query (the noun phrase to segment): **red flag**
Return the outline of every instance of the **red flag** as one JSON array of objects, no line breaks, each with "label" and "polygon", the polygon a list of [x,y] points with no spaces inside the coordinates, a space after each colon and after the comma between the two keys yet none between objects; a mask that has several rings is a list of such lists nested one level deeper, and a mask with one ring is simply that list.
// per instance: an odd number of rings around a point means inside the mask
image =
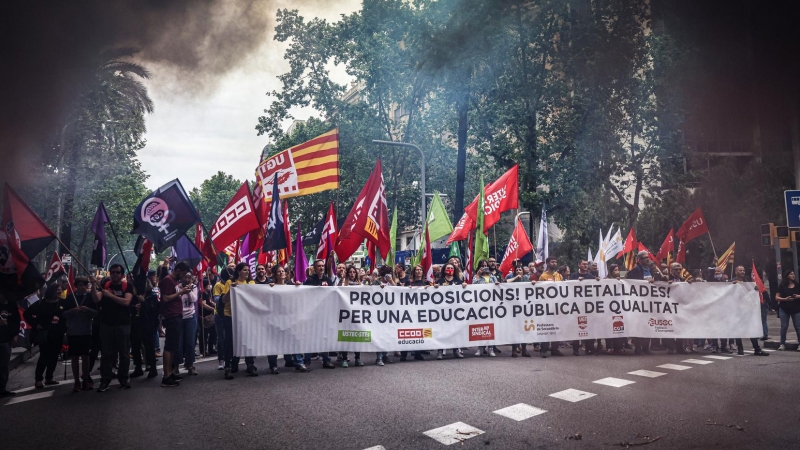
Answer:
[{"label": "red flag", "polygon": [[320,238],[318,249],[316,255],[316,259],[326,259],[329,253],[334,250],[334,246],[337,234],[337,224],[334,203],[331,201],[326,219]]},{"label": "red flag", "polygon": [[[754,261],[753,260],[751,272],[751,276],[757,287],[760,294],[762,294],[767,291],[767,289],[764,284],[756,268]],[[764,302],[763,295],[760,295],[761,299],[762,304]]]},{"label": "red flag", "polygon": [[372,173],[359,194],[340,231],[336,244],[336,253],[340,261],[345,261],[357,250],[365,238],[375,244],[382,257],[386,256],[391,247],[389,232],[388,208],[386,203],[384,182],[382,172],[381,160],[379,158]]},{"label": "red flag", "polygon": [[224,248],[244,235],[259,228],[259,223],[255,213],[255,208],[253,204],[249,189],[249,184],[245,181],[240,188],[226,206],[215,222],[210,232],[210,239],[217,248]]},{"label": "red flag", "polygon": [[57,252],[54,252],[49,265],[46,273],[44,277],[46,283],[50,283],[55,281],[62,276],[66,274],[66,269],[65,269]]},{"label": "red flag", "polygon": [[517,224],[511,237],[508,245],[504,254],[502,262],[499,269],[502,276],[506,276],[512,269],[513,261],[524,256],[533,250],[533,246],[520,220]]},{"label": "red flag", "polygon": [[375,246],[371,241],[367,241],[367,254],[370,261],[370,268],[369,266],[370,273],[375,270],[376,264],[376,254],[375,250],[376,250]]},{"label": "red flag", "polygon": [[[203,253],[203,258],[198,264],[195,268],[195,273],[199,279],[202,279],[202,275],[209,266],[209,263],[216,260],[211,260],[205,255],[205,251],[206,239],[204,238],[202,225],[199,221],[196,225],[195,240],[195,245],[198,249],[202,249],[200,253]],[[202,282],[200,287],[202,292]]]},{"label": "red flag", "polygon": [[470,283],[472,282],[473,268],[473,260],[474,239],[475,233],[469,231],[468,236],[468,241],[466,251],[465,265],[464,278],[465,282]]},{"label": "red flag", "polygon": [[653,261],[659,262],[664,259],[668,259],[668,255],[672,253],[675,247],[674,242],[674,232],[671,228],[664,241],[661,246],[655,260]]},{"label": "red flag", "polygon": [[72,294],[74,290],[75,275],[73,267],[75,266],[71,265],[70,266],[68,276],[67,295]]},{"label": "red flag", "polygon": [[2,269],[4,273],[12,273],[16,271],[18,283],[23,284],[23,274],[26,279],[41,281],[41,277],[37,271],[35,275],[25,272],[36,269],[29,265],[30,260],[56,239],[55,235],[30,207],[22,200],[7,182],[4,186],[2,225],[0,240],[0,247],[7,247],[9,258],[4,261]]},{"label": "red flag", "polygon": [[425,239],[424,247],[424,251],[420,262],[424,273],[426,278],[429,282],[436,282],[433,278],[432,261],[433,260],[431,248],[429,231],[426,226],[424,239]]},{"label": "red flag", "polygon": [[679,240],[675,262],[684,263],[685,263],[686,253],[686,244],[683,240]]},{"label": "red flag", "polygon": [[700,208],[697,208],[689,217],[679,229],[676,233],[676,236],[686,244],[695,238],[709,232],[706,221]]},{"label": "red flag", "polygon": [[284,232],[287,237],[287,242],[288,244],[285,250],[286,256],[286,263],[292,255],[292,248],[291,241],[290,237],[291,237],[289,226],[289,219],[288,200],[285,200],[282,202],[283,206],[283,214]]},{"label": "red flag", "polygon": [[629,232],[623,245],[623,249],[617,256],[618,259],[621,254],[625,254],[634,251],[638,250],[638,242],[636,236],[635,231],[632,227]]},{"label": "red flag", "polygon": [[263,247],[263,241],[266,234],[266,229],[270,211],[269,204],[264,197],[262,184],[258,181],[253,188],[252,199],[255,209],[256,217],[259,224],[259,228],[250,232],[250,242],[253,243],[250,248],[259,249]]},{"label": "red flag", "polygon": [[450,245],[451,243],[457,241],[461,241],[467,239],[469,235],[472,230],[476,229],[477,225],[475,221],[465,212],[460,219],[454,228],[454,230],[451,234],[446,243],[446,245]]},{"label": "red flag", "polygon": [[[486,233],[495,223],[499,221],[502,212],[518,208],[519,187],[518,176],[519,165],[515,165],[493,183],[486,186],[484,190],[485,201],[484,206],[485,213],[484,220],[484,233]],[[465,208],[465,212],[473,222],[477,221],[478,199],[476,195],[476,199]]]}]

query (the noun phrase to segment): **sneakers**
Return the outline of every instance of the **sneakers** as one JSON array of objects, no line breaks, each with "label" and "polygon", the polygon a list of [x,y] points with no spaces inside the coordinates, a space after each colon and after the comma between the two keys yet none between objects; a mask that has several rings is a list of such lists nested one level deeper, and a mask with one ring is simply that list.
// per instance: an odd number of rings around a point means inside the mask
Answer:
[{"label": "sneakers", "polygon": [[769,356],[769,353],[768,353],[761,349],[758,350],[754,352],[754,356]]},{"label": "sneakers", "polygon": [[164,387],[175,387],[179,386],[179,384],[176,380],[171,377],[167,377],[169,378],[162,378],[161,385],[159,386]]},{"label": "sneakers", "polygon": [[477,357],[481,356],[482,352],[480,349],[475,353],[476,358]]},{"label": "sneakers", "polygon": [[219,361],[218,368],[217,370],[224,370],[225,366],[224,368],[225,364],[224,361]]},{"label": "sneakers", "polygon": [[531,357],[532,355],[526,351],[523,351],[521,354],[521,356],[526,357]]},{"label": "sneakers", "polygon": [[360,360],[362,359],[356,359],[355,362],[355,366],[357,367],[361,367],[365,365],[363,361]]},{"label": "sneakers", "polygon": [[781,344],[778,348],[779,351],[785,351],[786,349],[784,344]]},{"label": "sneakers", "polygon": [[170,376],[177,381],[179,381],[183,380],[184,377],[177,372],[173,372]]},{"label": "sneakers", "polygon": [[516,358],[518,357],[518,353],[514,351],[515,352],[512,352],[511,356],[512,358]]},{"label": "sneakers", "polygon": [[385,364],[390,364],[394,362],[387,356],[389,355],[385,355],[383,358],[383,362],[387,363]]},{"label": "sneakers", "polygon": [[52,385],[56,385],[60,384],[60,382],[56,380],[50,379],[51,380],[46,380],[44,383],[44,385],[50,386]]},{"label": "sneakers", "polygon": [[141,366],[137,366],[134,371],[130,374],[130,378],[134,378],[139,377],[144,375],[144,372]]},{"label": "sneakers", "polygon": [[154,368],[148,372],[147,377],[149,379],[154,378],[158,375],[158,371]]},{"label": "sneakers", "polygon": [[187,374],[191,376],[197,376],[198,374],[194,366],[190,366],[187,370]]},{"label": "sneakers", "polygon": [[300,372],[306,373],[310,372],[310,369],[302,363],[295,366],[295,371]]},{"label": "sneakers", "polygon": [[253,365],[249,365],[246,369],[247,376],[252,377],[256,377],[258,376],[258,372],[257,367]]},{"label": "sneakers", "polygon": [[276,367],[271,367],[269,371],[269,374],[276,375],[280,374],[279,369]]},{"label": "sneakers", "polygon": [[329,362],[323,362],[323,366],[322,364],[323,369],[335,369],[336,366],[333,363]]},{"label": "sneakers", "polygon": [[463,353],[461,349],[457,349],[455,352],[455,357],[458,358],[464,358],[464,357]]},{"label": "sneakers", "polygon": [[492,350],[489,351],[489,356],[491,357],[495,357],[496,355],[494,351]]},{"label": "sneakers", "polygon": [[547,358],[546,351],[544,350],[540,350],[540,354],[541,358]]},{"label": "sneakers", "polygon": [[440,350],[440,352],[438,352],[437,356],[437,360],[442,360],[443,358],[443,354]]},{"label": "sneakers", "polygon": [[225,369],[224,375],[224,379],[228,380],[232,380],[234,378],[232,374],[230,369]]},{"label": "sneakers", "polygon": [[97,392],[100,393],[107,391],[109,388],[109,383],[103,382],[102,381],[99,387],[98,386]]},{"label": "sneakers", "polygon": [[385,365],[382,359],[378,358],[375,363],[376,366],[383,366]]},{"label": "sneakers", "polygon": [[126,390],[131,388],[131,386],[129,383],[125,382],[123,383],[121,382],[119,386],[119,389],[122,390]]},{"label": "sneakers", "polygon": [[348,368],[349,366],[348,362],[346,360],[342,360],[341,363],[341,367],[344,368]]}]

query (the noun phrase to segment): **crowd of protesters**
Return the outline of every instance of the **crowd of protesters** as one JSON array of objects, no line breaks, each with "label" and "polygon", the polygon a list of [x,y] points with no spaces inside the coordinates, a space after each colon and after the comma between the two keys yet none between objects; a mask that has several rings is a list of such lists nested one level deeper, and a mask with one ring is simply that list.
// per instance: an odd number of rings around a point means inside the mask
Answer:
[{"label": "crowd of protesters", "polygon": [[[408,270],[403,264],[381,267],[372,271],[343,263],[337,265],[334,273],[326,273],[325,260],[317,260],[308,270],[304,283],[292,280],[286,268],[276,264],[257,265],[253,274],[246,263],[230,264],[217,274],[208,271],[199,281],[186,262],[165,261],[158,269],[148,271],[144,292],[136,292],[132,281],[120,264],[111,265],[106,278],[77,277],[72,288],[64,280],[46,287],[40,298],[23,312],[24,320],[31,328],[31,342],[40,349],[34,379],[36,389],[56,384],[55,371],[66,344],[66,358],[70,359],[75,392],[93,390],[105,393],[115,377],[121,389],[130,389],[130,378],[158,376],[157,359],[162,358],[161,387],[177,387],[186,378],[198,375],[194,365],[199,355],[216,355],[223,379],[232,380],[239,371],[240,357],[234,354],[231,290],[242,284],[333,286],[406,286],[410,288],[467,285],[459,258],[450,258],[446,264],[432,266],[433,282],[429,281],[422,266],[417,264]],[[516,343],[509,350],[511,358],[532,357],[529,347],[541,357],[563,356],[562,349],[571,349],[573,355],[621,355],[631,351],[637,355],[661,351],[683,354],[703,351],[744,354],[742,338],[726,339],[665,339],[631,338],[590,339],[570,342]],[[473,284],[560,282],[566,280],[599,279],[596,265],[582,259],[574,272],[553,257],[523,265],[516,260],[510,273],[502,274],[495,258],[480,261],[472,280]],[[709,271],[705,280],[701,270],[689,275],[679,263],[655,265],[646,252],[639,252],[635,267],[624,278],[675,283],[747,281],[745,267],[737,266],[731,281],[718,269]],[[11,347],[16,345],[21,317],[15,303],[0,295],[0,396],[13,396],[6,388]],[[791,321],[800,336],[800,288],[792,271],[786,271],[776,296],[781,322],[781,350],[785,349],[786,332]],[[310,372],[313,361],[320,360],[324,369],[365,365],[361,352],[355,352],[351,362],[348,352],[326,352],[317,354],[283,355],[284,367],[300,372]],[[497,357],[503,351],[494,345],[474,348],[475,356]],[[464,348],[438,350],[435,358],[465,358]],[[244,356],[246,376],[254,377],[260,375],[254,357]],[[389,350],[375,354],[375,365],[382,366],[393,362]],[[280,374],[277,354],[267,357],[270,374]],[[762,302],[763,341],[768,339],[766,320],[769,302]],[[607,278],[621,279],[620,266],[610,263]],[[91,376],[99,355],[100,359],[100,377],[98,387]],[[755,356],[769,356],[761,348],[757,338],[751,341]],[[411,351],[414,360],[423,360],[432,351]],[[401,361],[408,359],[408,352],[390,352]]]}]

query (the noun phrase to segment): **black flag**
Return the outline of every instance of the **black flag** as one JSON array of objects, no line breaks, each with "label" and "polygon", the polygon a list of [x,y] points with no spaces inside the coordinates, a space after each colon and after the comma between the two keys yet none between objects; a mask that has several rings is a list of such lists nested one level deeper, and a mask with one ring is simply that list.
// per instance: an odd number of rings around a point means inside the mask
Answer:
[{"label": "black flag", "polygon": [[143,200],[134,212],[134,228],[130,233],[140,235],[151,241],[156,252],[159,253],[175,244],[180,237],[200,219],[194,207],[180,182],[176,179],[159,188]]},{"label": "black flag", "polygon": [[267,251],[280,250],[288,247],[288,240],[285,231],[282,207],[281,201],[279,195],[277,173],[276,173],[273,185],[273,189],[270,215],[268,220],[266,233],[262,250]]}]

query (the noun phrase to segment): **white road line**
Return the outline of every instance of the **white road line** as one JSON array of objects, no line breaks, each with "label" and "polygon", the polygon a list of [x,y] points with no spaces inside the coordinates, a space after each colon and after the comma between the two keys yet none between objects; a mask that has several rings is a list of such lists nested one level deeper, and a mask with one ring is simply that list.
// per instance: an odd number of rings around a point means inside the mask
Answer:
[{"label": "white road line", "polygon": [[614,387],[623,387],[628,385],[636,383],[633,381],[610,377],[602,379],[593,381],[593,383],[598,384]]},{"label": "white road line", "polygon": [[[28,392],[33,390],[36,389],[34,385],[30,387],[24,388],[14,391],[17,394]],[[62,382],[58,385],[45,385],[43,389],[49,389],[54,388],[61,385],[65,385],[69,383],[63,382]]]},{"label": "white road line", "polygon": [[714,362],[712,361],[703,360],[695,359],[687,359],[680,362],[695,364],[700,365],[704,365],[711,364]]},{"label": "white road line", "polygon": [[571,402],[576,402],[584,400],[592,397],[598,395],[596,394],[582,391],[574,389],[568,389],[566,390],[551,394],[549,396]]},{"label": "white road line", "polygon": [[425,435],[445,445],[449,445],[461,442],[472,437],[485,433],[484,431],[461,422],[457,422],[452,424],[451,424],[424,432]]},{"label": "white road line", "polygon": [[719,360],[726,360],[734,358],[731,356],[726,356],[710,355],[705,355],[704,358]]},{"label": "white road line", "polygon": [[385,450],[385,446],[384,448],[382,445],[376,445],[378,446],[374,446],[363,450]]},{"label": "white road line", "polygon": [[656,378],[660,376],[666,375],[666,373],[646,370],[636,370],[638,371],[629,372],[628,374],[634,375],[651,378]]},{"label": "white road line", "polygon": [[762,348],[763,351],[768,352],[775,352],[776,350],[777,349],[772,349]]},{"label": "white road line", "polygon": [[675,370],[679,370],[679,371],[691,369],[693,367],[674,364],[663,364],[665,365],[660,365],[656,367],[667,369]]},{"label": "white road line", "polygon": [[540,409],[524,403],[521,403],[494,411],[494,413],[517,421],[521,421],[547,412],[546,410]]},{"label": "white road line", "polygon": [[53,390],[37,393],[24,396],[18,396],[13,398],[5,404],[5,406],[25,402],[27,401],[50,397],[54,394]]}]

